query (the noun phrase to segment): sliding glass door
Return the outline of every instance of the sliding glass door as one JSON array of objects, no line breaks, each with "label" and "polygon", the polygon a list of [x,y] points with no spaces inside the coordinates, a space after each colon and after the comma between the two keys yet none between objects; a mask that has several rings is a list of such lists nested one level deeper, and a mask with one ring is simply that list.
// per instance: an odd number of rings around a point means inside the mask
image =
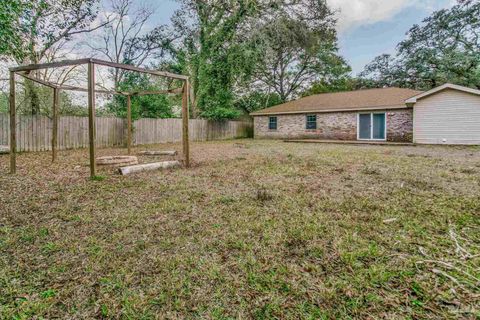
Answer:
[{"label": "sliding glass door", "polygon": [[358,115],[358,140],[386,140],[386,113],[362,113]]}]

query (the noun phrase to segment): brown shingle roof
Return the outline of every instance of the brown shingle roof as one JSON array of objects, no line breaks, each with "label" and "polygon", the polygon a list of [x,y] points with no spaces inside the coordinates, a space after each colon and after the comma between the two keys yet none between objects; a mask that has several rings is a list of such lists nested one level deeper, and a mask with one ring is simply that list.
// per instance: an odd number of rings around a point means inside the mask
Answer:
[{"label": "brown shingle roof", "polygon": [[259,115],[283,114],[296,113],[325,112],[352,111],[361,110],[388,109],[406,108],[406,100],[421,93],[421,91],[399,88],[382,88],[380,89],[370,89],[354,91],[333,93],[320,94],[306,97],[279,105],[251,113],[252,116]]}]

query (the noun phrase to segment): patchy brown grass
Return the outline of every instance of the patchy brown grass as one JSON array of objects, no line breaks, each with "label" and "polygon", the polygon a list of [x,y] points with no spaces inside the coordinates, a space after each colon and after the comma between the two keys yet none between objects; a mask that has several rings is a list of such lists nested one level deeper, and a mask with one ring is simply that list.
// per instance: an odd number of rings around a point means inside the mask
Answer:
[{"label": "patchy brown grass", "polygon": [[[410,318],[480,318],[480,149],[476,147],[407,147],[285,144],[280,142],[243,140],[194,144],[192,152],[195,163],[191,169],[151,172],[125,177],[115,174],[113,169],[101,169],[99,182],[88,179],[87,150],[61,152],[58,163],[51,166],[48,153],[20,154],[18,176],[7,175],[8,156],[0,156],[0,318],[10,319],[51,318],[115,318],[142,319],[165,318],[253,318],[257,319]],[[123,154],[123,149],[103,149],[98,155]],[[179,150],[180,145],[147,147]],[[155,161],[151,158],[141,158],[141,162]]]}]

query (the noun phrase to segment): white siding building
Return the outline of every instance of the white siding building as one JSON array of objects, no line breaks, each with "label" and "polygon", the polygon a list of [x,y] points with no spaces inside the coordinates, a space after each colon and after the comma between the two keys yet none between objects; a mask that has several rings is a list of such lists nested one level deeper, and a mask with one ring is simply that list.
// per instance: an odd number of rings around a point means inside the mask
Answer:
[{"label": "white siding building", "polygon": [[477,90],[450,84],[447,84],[423,93],[406,101],[408,104],[413,104],[413,142],[421,144],[480,144],[480,90]]}]

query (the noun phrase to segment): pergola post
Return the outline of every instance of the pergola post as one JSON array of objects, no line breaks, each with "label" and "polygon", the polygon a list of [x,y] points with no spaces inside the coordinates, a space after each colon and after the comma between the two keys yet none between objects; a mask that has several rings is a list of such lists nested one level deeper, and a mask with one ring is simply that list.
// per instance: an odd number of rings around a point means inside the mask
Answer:
[{"label": "pergola post", "polygon": [[190,162],[189,139],[189,109],[188,105],[189,95],[189,81],[186,79],[183,87],[182,104],[183,135],[182,136],[183,152],[185,164],[186,168],[190,167]]},{"label": "pergola post", "polygon": [[127,141],[128,155],[131,155],[132,135],[132,127],[131,100],[131,95],[127,95]]},{"label": "pergola post", "polygon": [[16,171],[16,114],[15,91],[15,72],[11,71],[10,74],[10,98],[9,102],[10,120],[10,173],[15,175]]},{"label": "pergola post", "polygon": [[52,135],[52,162],[55,162],[57,159],[58,136],[58,117],[59,101],[60,89],[58,88],[53,88],[53,103],[52,118],[53,122]]},{"label": "pergola post", "polygon": [[89,142],[90,164],[90,171],[91,177],[96,177],[96,128],[95,105],[95,66],[92,62],[88,62],[88,98],[89,120]]}]

